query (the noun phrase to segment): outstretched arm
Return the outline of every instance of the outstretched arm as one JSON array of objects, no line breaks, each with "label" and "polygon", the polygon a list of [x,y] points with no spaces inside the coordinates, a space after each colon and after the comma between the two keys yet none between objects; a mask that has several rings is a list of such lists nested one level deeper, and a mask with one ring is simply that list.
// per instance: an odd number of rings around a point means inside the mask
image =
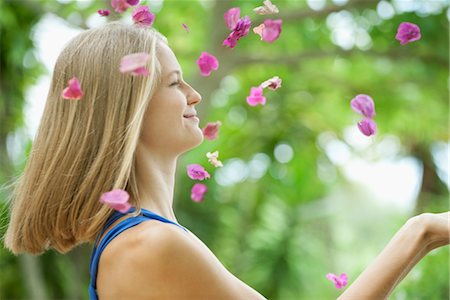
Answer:
[{"label": "outstretched arm", "polygon": [[408,220],[405,224],[394,236],[387,245],[371,264],[365,269],[355,281],[337,300],[367,299],[386,299],[392,291],[416,264],[429,252],[434,249],[448,244],[450,239],[450,217],[449,212],[437,214],[425,213],[414,217]]}]

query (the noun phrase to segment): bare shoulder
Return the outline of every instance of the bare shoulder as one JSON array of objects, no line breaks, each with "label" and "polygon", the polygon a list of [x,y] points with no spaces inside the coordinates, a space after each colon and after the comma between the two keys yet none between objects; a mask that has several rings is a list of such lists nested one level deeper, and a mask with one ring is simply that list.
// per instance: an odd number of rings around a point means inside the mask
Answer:
[{"label": "bare shoulder", "polygon": [[207,247],[192,234],[185,231],[177,226],[157,221],[146,221],[126,231],[114,239],[106,248],[101,257],[97,282],[98,297],[107,299],[111,298],[118,299],[132,298],[137,299],[264,299],[261,295],[228,272]]}]

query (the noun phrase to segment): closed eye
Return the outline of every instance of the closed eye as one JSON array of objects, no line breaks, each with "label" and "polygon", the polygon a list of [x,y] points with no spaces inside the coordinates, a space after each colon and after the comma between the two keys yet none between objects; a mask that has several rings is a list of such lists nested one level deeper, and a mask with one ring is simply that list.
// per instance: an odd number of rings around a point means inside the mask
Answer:
[{"label": "closed eye", "polygon": [[181,82],[179,81],[177,81],[172,83],[171,82],[170,86],[176,86],[181,84]]}]

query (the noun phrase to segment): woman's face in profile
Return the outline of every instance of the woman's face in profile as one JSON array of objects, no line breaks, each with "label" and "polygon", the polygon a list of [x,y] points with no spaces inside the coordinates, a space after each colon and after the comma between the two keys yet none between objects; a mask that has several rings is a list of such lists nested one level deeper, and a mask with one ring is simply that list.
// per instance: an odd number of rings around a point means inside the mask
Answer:
[{"label": "woman's face in profile", "polygon": [[165,44],[161,43],[157,54],[161,67],[161,80],[151,100],[144,120],[143,129],[140,141],[144,146],[165,154],[173,154],[177,156],[201,144],[203,140],[203,134],[198,119],[194,118],[187,118],[183,115],[192,114],[197,114],[196,107],[201,101],[201,95],[183,80],[181,67],[173,51]]}]

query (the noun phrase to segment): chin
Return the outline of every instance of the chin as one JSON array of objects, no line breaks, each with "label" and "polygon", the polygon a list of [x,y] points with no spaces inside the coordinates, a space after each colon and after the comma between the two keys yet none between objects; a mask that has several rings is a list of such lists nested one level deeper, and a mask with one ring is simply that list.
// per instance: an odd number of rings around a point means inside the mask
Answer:
[{"label": "chin", "polygon": [[186,143],[185,151],[182,152],[186,152],[189,151],[197,147],[202,144],[204,140],[204,136],[202,131],[200,129],[198,136],[196,133],[195,137],[191,137],[189,140],[189,144]]}]

